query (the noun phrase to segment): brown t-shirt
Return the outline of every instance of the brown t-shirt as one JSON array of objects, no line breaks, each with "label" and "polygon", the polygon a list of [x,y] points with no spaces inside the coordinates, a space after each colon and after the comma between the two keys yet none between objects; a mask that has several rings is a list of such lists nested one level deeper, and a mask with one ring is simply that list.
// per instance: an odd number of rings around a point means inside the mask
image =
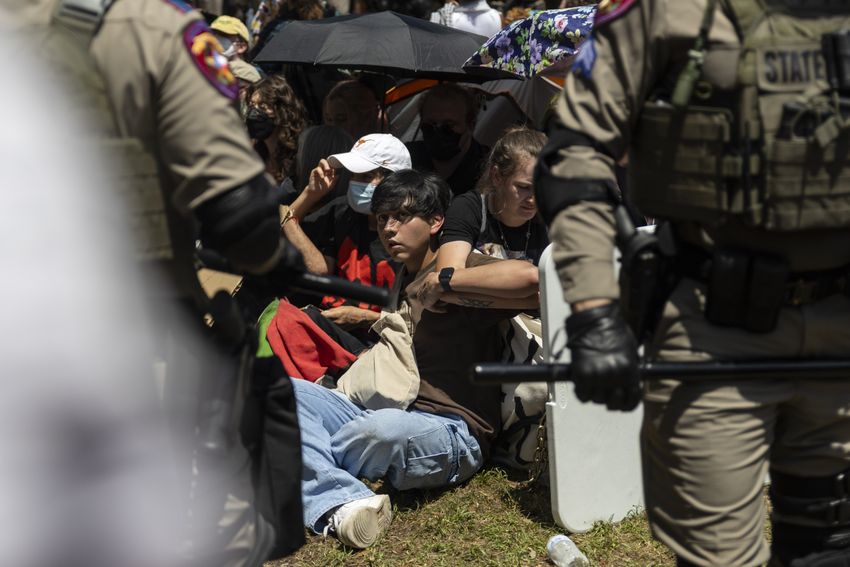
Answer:
[{"label": "brown t-shirt", "polygon": [[[498,326],[499,322],[515,316],[519,311],[495,309],[480,309],[448,305],[445,313],[421,312],[415,325],[413,344],[421,380],[419,392],[411,407],[421,411],[437,414],[453,414],[459,416],[467,423],[470,433],[477,439],[486,458],[491,444],[500,428],[500,412],[501,390],[500,386],[485,386],[472,384],[470,369],[474,363],[497,361],[503,349]],[[407,289],[415,288],[416,284],[436,267],[433,262],[413,277],[402,271],[399,277]],[[500,260],[472,253],[466,265],[473,266]],[[399,300],[407,300],[406,293],[402,293]]]}]

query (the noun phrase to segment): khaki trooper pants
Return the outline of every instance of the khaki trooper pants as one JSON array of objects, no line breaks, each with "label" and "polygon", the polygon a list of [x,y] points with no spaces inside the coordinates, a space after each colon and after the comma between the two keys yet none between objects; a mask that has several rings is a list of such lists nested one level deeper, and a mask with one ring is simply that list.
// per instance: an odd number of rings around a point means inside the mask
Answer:
[{"label": "khaki trooper pants", "polygon": [[[641,434],[644,485],[647,511],[654,534],[679,556],[698,565],[748,566],[764,564],[771,554],[763,533],[766,515],[762,489],[769,468],[798,476],[826,476],[850,468],[850,381],[817,381],[802,375],[795,380],[676,380],[648,381],[644,394],[645,416]],[[704,319],[705,287],[685,278],[671,295],[648,353],[654,358],[669,361],[795,357],[850,357],[850,298],[837,294],[807,306],[783,308],[775,331],[759,335],[739,329],[713,326]]]}]

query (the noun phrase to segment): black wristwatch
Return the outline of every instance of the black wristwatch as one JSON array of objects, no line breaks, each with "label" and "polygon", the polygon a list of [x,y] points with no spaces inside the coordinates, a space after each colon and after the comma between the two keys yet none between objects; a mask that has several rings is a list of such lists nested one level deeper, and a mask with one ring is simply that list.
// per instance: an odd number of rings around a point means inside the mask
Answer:
[{"label": "black wristwatch", "polygon": [[451,292],[452,290],[450,283],[455,269],[454,267],[446,267],[441,270],[438,277],[441,288],[446,292]]}]

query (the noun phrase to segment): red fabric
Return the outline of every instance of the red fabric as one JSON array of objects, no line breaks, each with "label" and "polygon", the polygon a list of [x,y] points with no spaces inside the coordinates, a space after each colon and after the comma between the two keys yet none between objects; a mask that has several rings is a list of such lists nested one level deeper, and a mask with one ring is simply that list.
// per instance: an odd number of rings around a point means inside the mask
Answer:
[{"label": "red fabric", "polygon": [[267,338],[273,351],[281,361],[285,370],[290,377],[304,379],[314,382],[330,370],[347,368],[357,357],[343,348],[311,320],[309,316],[283,298],[279,303],[278,310],[267,331]]},{"label": "red fabric", "polygon": [[[336,275],[353,282],[358,282],[362,284],[392,289],[395,277],[395,271],[387,260],[380,260],[373,265],[372,258],[367,254],[361,254],[351,237],[346,237],[341,246],[337,255]],[[348,304],[344,298],[332,296],[325,296],[322,301],[322,307],[330,308]],[[380,312],[380,307],[360,302],[356,306],[360,308]]]}]

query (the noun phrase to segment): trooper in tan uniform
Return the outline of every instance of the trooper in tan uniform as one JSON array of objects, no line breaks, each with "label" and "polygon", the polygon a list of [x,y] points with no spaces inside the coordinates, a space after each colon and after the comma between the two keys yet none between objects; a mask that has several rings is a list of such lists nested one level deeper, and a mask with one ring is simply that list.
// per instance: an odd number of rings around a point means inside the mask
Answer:
[{"label": "trooper in tan uniform", "polygon": [[[219,392],[231,390],[219,384],[236,383],[237,358],[205,338],[201,316],[209,306],[195,274],[195,239],[221,254],[239,272],[264,273],[278,265],[283,255],[276,190],[264,174],[264,166],[252,148],[234,102],[239,88],[217,41],[198,12],[178,0],[40,0],[23,3],[3,0],[2,5],[41,49],[40,58],[51,65],[57,80],[65,80],[93,130],[103,138],[102,149],[121,163],[122,178],[114,184],[128,199],[140,259],[168,283],[166,297],[148,297],[147,307],[168,316],[168,329],[161,329],[167,404],[177,412],[173,432],[204,448],[212,447],[194,438],[209,408],[234,401]],[[200,565],[256,565],[268,554],[274,536],[269,523],[253,511],[248,455],[228,429],[228,440],[211,451],[198,451],[187,471],[187,533],[179,535],[189,558]],[[300,500],[292,523],[300,528]],[[296,485],[294,498],[301,498]]]},{"label": "trooper in tan uniform", "polygon": [[[201,15],[176,1],[152,0],[137,2],[118,0],[110,7],[91,45],[91,53],[105,81],[108,95],[120,134],[139,138],[146,149],[154,154],[161,168],[161,178],[171,205],[186,218],[191,210],[201,222],[202,237],[213,240],[205,243],[227,254],[237,268],[260,273],[266,271],[278,261],[279,230],[270,231],[271,223],[278,224],[276,209],[267,205],[273,193],[263,173],[263,164],[251,147],[242,122],[233,105],[238,87],[213,35],[208,30]],[[253,213],[261,223],[258,227],[240,227]],[[228,205],[228,200],[236,201],[240,193],[254,196],[245,203]],[[230,227],[215,226],[225,216]],[[224,233],[229,230],[243,231],[242,235]]]},{"label": "trooper in tan uniform", "polygon": [[[850,184],[846,125],[834,110],[847,85],[828,82],[828,60],[835,54],[820,44],[824,35],[843,47],[847,35],[829,35],[850,23],[849,1],[619,0],[601,2],[594,32],[567,78],[547,147],[539,160],[535,185],[539,206],[550,227],[555,261],[572,314],[566,323],[577,397],[622,410],[632,410],[641,399],[636,341],[620,310],[620,292],[611,260],[617,232],[614,212],[620,200],[614,165],[629,153],[630,195],[642,213],[668,223],[658,230],[679,252],[668,261],[675,278],[652,333],[646,336],[647,359],[672,361],[746,360],[788,358],[850,358],[850,237]],[[646,506],[653,533],[674,551],[680,565],[785,565],[849,565],[850,556],[850,380],[783,379],[749,380],[730,378],[710,381],[690,379],[650,381],[643,386],[645,418],[641,434]],[[764,540],[763,482],[771,472],[772,548]]]}]

